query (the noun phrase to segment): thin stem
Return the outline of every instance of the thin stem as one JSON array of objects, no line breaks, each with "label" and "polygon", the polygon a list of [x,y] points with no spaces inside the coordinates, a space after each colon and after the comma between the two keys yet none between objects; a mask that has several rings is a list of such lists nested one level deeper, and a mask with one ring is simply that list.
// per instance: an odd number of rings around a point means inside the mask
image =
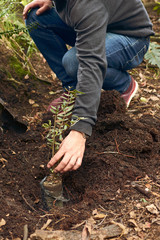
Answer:
[{"label": "thin stem", "polygon": [[53,133],[53,137],[52,148],[52,158],[54,156],[55,152],[55,131],[56,127],[57,113],[54,117],[54,125],[53,129],[54,129]]}]

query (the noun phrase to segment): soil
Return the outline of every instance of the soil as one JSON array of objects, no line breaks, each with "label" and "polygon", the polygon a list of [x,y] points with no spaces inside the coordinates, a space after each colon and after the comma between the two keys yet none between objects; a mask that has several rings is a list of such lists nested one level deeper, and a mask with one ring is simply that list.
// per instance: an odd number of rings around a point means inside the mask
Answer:
[{"label": "soil", "polygon": [[[63,208],[59,208],[53,201],[53,208],[49,212],[44,209],[41,194],[40,181],[50,173],[46,166],[52,152],[46,144],[45,131],[41,124],[49,117],[46,110],[50,101],[60,95],[62,91],[61,85],[53,75],[42,57],[34,56],[32,62],[39,75],[39,79],[26,76],[21,80],[12,69],[14,79],[7,79],[6,70],[10,57],[10,53],[4,46],[0,45],[1,52],[0,67],[0,97],[8,104],[8,108],[14,116],[16,121],[20,121],[27,125],[27,132],[17,131],[12,122],[2,120],[0,132],[0,239],[23,239],[24,227],[27,223],[29,235],[37,229],[41,229],[48,219],[52,220],[47,230],[69,230],[74,226],[94,215],[93,209],[107,216],[103,219],[97,220],[97,227],[103,227],[113,221],[121,223],[129,230],[127,235],[123,235],[118,239],[135,239],[160,240],[160,234],[160,165],[160,85],[160,78],[157,68],[147,67],[145,62],[131,72],[132,76],[138,81],[140,88],[138,95],[131,103],[127,111],[119,93],[115,91],[102,92],[101,101],[98,113],[98,119],[91,137],[87,139],[85,155],[82,166],[76,171],[63,174],[63,183],[64,195],[69,201],[65,203]],[[151,11],[150,15],[154,23],[155,32],[157,24],[158,20],[156,13]],[[147,210],[147,206],[153,203],[157,210],[157,214]],[[77,229],[82,230],[84,225],[82,223]],[[6,221],[1,227],[2,219]],[[144,190],[149,188],[149,193]]]}]

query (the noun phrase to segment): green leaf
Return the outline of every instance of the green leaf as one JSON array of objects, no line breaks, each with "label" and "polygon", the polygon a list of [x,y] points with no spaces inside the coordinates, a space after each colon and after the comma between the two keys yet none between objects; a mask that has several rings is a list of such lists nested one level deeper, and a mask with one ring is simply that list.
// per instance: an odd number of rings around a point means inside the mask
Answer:
[{"label": "green leaf", "polygon": [[153,42],[149,44],[151,45],[150,46],[148,51],[145,55],[145,59],[152,65],[154,65],[158,66],[159,69],[160,67],[160,45],[157,43]]}]

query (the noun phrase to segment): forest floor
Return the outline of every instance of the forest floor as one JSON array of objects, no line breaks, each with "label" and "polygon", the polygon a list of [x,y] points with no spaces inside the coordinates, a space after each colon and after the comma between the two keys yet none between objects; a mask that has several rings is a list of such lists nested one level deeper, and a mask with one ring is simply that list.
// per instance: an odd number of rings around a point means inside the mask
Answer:
[{"label": "forest floor", "polygon": [[[32,62],[39,76],[43,81],[27,76],[20,80],[15,71],[10,68],[10,51],[0,44],[1,57],[0,62],[0,96],[7,104],[7,109],[11,111],[17,121],[27,123],[27,132],[21,125],[17,126],[13,120],[0,119],[0,171],[0,239],[23,239],[27,227],[29,236],[39,229],[50,231],[63,230],[74,230],[85,233],[90,234],[93,229],[100,230],[112,224],[119,224],[123,230],[122,234],[111,239],[134,240],[160,240],[160,83],[160,78],[157,68],[146,67],[145,61],[137,68],[130,72],[138,82],[140,88],[136,97],[132,102],[127,112],[124,103],[119,94],[115,91],[102,92],[101,101],[98,113],[98,119],[91,137],[87,139],[86,150],[82,166],[76,171],[63,174],[63,187],[66,195],[69,200],[62,209],[53,204],[53,209],[49,211],[44,210],[41,195],[40,181],[50,173],[46,166],[52,152],[47,146],[44,129],[41,124],[47,116],[46,111],[48,103],[61,94],[62,90],[60,83],[54,76],[42,58],[33,57]],[[150,16],[154,24],[154,30],[158,32],[158,17],[155,12],[150,11]],[[5,70],[11,71],[14,78],[9,80]],[[90,227],[86,227],[87,219],[90,219]],[[105,239],[102,237],[94,239]]]}]

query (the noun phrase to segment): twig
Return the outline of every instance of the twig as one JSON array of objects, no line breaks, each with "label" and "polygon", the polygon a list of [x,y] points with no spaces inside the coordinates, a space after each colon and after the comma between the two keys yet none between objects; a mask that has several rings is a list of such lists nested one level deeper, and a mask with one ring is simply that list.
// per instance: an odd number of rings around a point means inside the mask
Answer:
[{"label": "twig", "polygon": [[124,154],[119,151],[119,147],[116,139],[115,137],[115,140],[117,151],[119,154],[130,158],[137,158],[134,156],[132,156]]},{"label": "twig", "polygon": [[32,210],[37,212],[35,208],[31,206],[25,198],[24,195],[23,195],[21,190],[19,190],[20,194],[25,202]]},{"label": "twig", "polygon": [[139,192],[146,196],[146,197],[150,198],[151,194],[151,192],[146,190],[147,189],[144,189],[138,185],[136,184],[132,184],[133,189],[134,188]]},{"label": "twig", "polygon": [[65,185],[64,187],[68,194],[69,197],[70,195],[73,199],[74,201],[75,199],[75,197],[73,195]]},{"label": "twig", "polygon": [[54,214],[46,214],[39,217],[42,218],[49,216],[54,216]]},{"label": "twig", "polygon": [[54,223],[54,225],[65,219],[65,217],[64,217],[60,219]]},{"label": "twig", "polygon": [[119,152],[107,151],[105,151],[100,153],[98,152],[95,153],[101,155],[104,154],[119,154]]},{"label": "twig", "polygon": [[27,240],[28,238],[28,225],[26,225],[28,224],[24,225],[24,233],[23,240]]},{"label": "twig", "polygon": [[99,226],[103,223],[108,215],[107,213],[100,223],[96,224]]}]

